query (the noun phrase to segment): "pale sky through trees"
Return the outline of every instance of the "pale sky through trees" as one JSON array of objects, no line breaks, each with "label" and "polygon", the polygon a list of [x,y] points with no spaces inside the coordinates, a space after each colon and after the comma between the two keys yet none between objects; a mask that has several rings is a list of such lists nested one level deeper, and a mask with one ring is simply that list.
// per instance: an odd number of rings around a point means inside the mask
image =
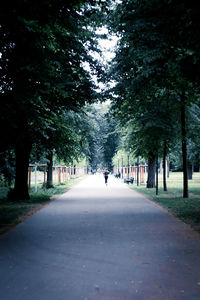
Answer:
[{"label": "pale sky through trees", "polygon": [[103,27],[97,31],[97,34],[108,34],[108,39],[99,39],[99,46],[103,53],[103,56],[102,61],[105,63],[109,61],[114,58],[115,54],[115,49],[118,39],[117,37],[113,35],[109,35],[108,33],[108,29],[105,27]]},{"label": "pale sky through trees", "polygon": [[[102,57],[98,56],[100,57],[98,58],[102,63],[102,64],[106,66],[115,56],[115,47],[116,49],[118,39],[117,36],[111,35],[108,34],[108,29],[105,27],[103,27],[97,31],[97,34],[104,34],[108,35],[108,38],[106,39],[100,39],[98,40],[99,44],[99,47],[102,52]],[[106,87],[103,83],[99,83],[99,88],[104,90]],[[113,86],[114,84],[114,82],[109,82],[108,84],[109,86]]]},{"label": "pale sky through trees", "polygon": [[[117,36],[111,35],[108,34],[108,29],[104,26],[96,31],[96,34],[103,35],[108,35],[108,38],[102,39],[104,38],[99,38],[98,40],[99,48],[102,52],[102,55],[101,55],[96,52],[92,52],[91,50],[90,54],[96,59],[99,60],[101,64],[105,67],[115,56],[115,47],[116,49],[118,39]],[[106,85],[101,82],[98,82],[95,75],[94,77],[93,75],[93,79],[95,83],[99,88],[96,90],[99,92],[106,89],[109,86],[107,85],[112,86],[116,83],[112,82],[110,82]],[[86,70],[90,70],[89,64],[86,63],[84,66],[85,66]]]}]

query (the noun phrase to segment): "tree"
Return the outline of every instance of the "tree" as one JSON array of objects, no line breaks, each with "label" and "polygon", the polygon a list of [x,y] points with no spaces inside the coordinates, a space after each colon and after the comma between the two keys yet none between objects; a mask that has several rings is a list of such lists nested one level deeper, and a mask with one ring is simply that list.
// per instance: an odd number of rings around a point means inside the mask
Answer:
[{"label": "tree", "polygon": [[[0,108],[3,112],[0,121],[1,128],[6,128],[6,134],[1,134],[2,149],[14,148],[16,155],[16,172],[14,198],[25,199],[29,197],[27,183],[27,170],[31,149],[34,142],[47,134],[55,116],[65,109],[72,110],[82,106],[87,102],[92,103],[96,95],[90,74],[83,66],[86,61],[90,64],[91,68],[95,73],[96,61],[87,53],[90,49],[94,50],[96,44],[92,30],[88,25],[88,21],[93,12],[102,11],[94,6],[102,1],[75,1],[68,3],[64,1],[40,1],[40,5],[35,1],[7,1],[1,11],[0,30],[2,38],[0,43],[1,61],[1,91],[0,95],[1,99]],[[97,73],[101,72],[100,67],[96,67]]]},{"label": "tree", "polygon": [[105,117],[106,117],[107,126],[105,128],[105,139],[103,149],[104,147],[104,164],[110,171],[113,169],[113,165],[112,160],[117,150],[119,142],[119,135],[118,124],[117,120],[114,119],[111,114],[107,113]]},{"label": "tree", "polygon": [[47,160],[47,187],[53,187],[52,179],[53,161],[53,156],[57,155],[56,156],[58,160],[62,161],[66,164],[71,164],[74,160],[78,160],[84,153],[88,147],[87,144],[86,138],[84,135],[86,129],[85,126],[85,120],[84,111],[80,110],[76,112],[72,111],[64,111],[54,117],[54,121],[51,125],[46,132],[46,135],[42,137],[39,144],[37,143],[34,144],[34,152],[32,155],[32,160],[35,161],[42,159],[39,157],[43,157],[43,161]]},{"label": "tree", "polygon": [[[113,101],[114,105],[114,109],[118,108],[118,115],[126,120],[125,122],[138,121],[138,115],[145,114],[150,106],[149,122],[146,121],[145,126],[151,128],[149,137],[153,146],[155,141],[157,145],[153,148],[148,142],[146,151],[149,147],[150,153],[157,157],[161,143],[166,143],[166,139],[170,139],[168,127],[163,133],[161,137],[156,134],[164,127],[158,123],[165,121],[158,114],[154,115],[154,112],[159,112],[159,106],[162,101],[162,108],[166,107],[166,113],[173,112],[170,115],[172,122],[176,123],[177,118],[175,116],[179,114],[178,118],[181,122],[181,129],[182,151],[184,170],[184,187],[183,196],[188,198],[187,175],[187,139],[186,108],[191,102],[195,101],[195,94],[198,94],[199,71],[195,72],[199,64],[199,36],[194,37],[193,33],[200,29],[197,23],[197,17],[200,13],[199,6],[192,1],[160,1],[156,0],[154,1],[122,1],[117,5],[111,16],[110,21],[111,29],[119,35],[120,39],[115,58],[109,74],[117,83],[112,91],[116,96]],[[155,116],[157,124],[154,131],[152,126],[146,126]],[[162,97],[163,91],[166,96]],[[139,143],[143,142],[140,138]],[[184,38],[187,33],[187,39]],[[157,100],[161,97],[161,101]]]},{"label": "tree", "polygon": [[112,170],[112,159],[116,151],[118,144],[118,140],[117,123],[112,117],[109,113],[109,107],[106,103],[104,104],[96,104],[88,108],[88,120],[87,120],[89,127],[87,131],[85,131],[86,138],[88,143],[88,149],[87,153],[85,153],[88,158],[90,165],[93,169],[104,168],[106,167]]}]

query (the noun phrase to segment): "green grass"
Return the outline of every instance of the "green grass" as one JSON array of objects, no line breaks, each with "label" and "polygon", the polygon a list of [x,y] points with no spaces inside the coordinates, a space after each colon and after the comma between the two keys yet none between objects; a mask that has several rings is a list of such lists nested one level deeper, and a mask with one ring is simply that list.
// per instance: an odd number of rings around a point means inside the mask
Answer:
[{"label": "green grass", "polygon": [[11,201],[7,200],[8,188],[0,188],[0,233],[4,233],[27,217],[27,216],[31,215],[38,210],[51,201],[57,196],[65,192],[74,185],[78,183],[86,177],[84,175],[83,177],[72,179],[65,184],[55,185],[54,188],[46,189],[46,192],[42,187],[42,183],[38,184],[38,190],[36,194],[34,191],[34,187],[31,188],[30,193],[30,200],[22,201]]},{"label": "green grass", "polygon": [[183,187],[182,173],[170,173],[170,177],[167,180],[167,184],[168,192],[163,192],[162,177],[160,174],[159,176],[159,192],[157,197],[155,193],[155,189],[147,189],[144,184],[138,187],[137,188],[136,184],[130,185],[130,187],[143,194],[147,196],[152,200],[156,202],[165,208],[177,217],[186,223],[191,225],[194,229],[200,232],[200,173],[194,173],[192,180],[189,180],[189,198],[182,198],[182,185]]}]

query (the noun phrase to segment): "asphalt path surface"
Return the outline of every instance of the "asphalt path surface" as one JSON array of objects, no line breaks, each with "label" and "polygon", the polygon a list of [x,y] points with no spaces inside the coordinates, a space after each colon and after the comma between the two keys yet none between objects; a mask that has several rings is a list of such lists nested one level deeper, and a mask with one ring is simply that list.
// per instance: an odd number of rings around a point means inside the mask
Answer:
[{"label": "asphalt path surface", "polygon": [[41,210],[7,234],[0,238],[0,300],[7,300],[153,300],[200,300],[200,235],[156,205],[152,202],[130,189],[127,185],[110,176],[106,187],[102,175],[94,175],[89,177]]}]

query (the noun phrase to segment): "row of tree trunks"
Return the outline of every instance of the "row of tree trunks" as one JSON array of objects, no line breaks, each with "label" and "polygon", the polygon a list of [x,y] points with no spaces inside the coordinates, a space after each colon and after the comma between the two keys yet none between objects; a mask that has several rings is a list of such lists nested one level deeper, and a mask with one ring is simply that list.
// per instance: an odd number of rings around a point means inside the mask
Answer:
[{"label": "row of tree trunks", "polygon": [[[16,161],[16,165],[15,182],[14,189],[9,192],[8,197],[9,199],[20,200],[25,200],[30,199],[28,185],[28,171],[30,156],[32,145],[29,139],[25,137],[21,136],[22,137],[18,137],[18,140],[16,144],[15,151]],[[53,162],[53,154],[54,153],[50,152],[48,157],[49,163],[48,161],[47,174],[47,188],[53,187],[52,179]]]},{"label": "row of tree trunks", "polygon": [[[182,147],[182,151],[183,173],[183,198],[188,198],[189,194],[188,189],[188,179],[192,179],[192,166],[189,164],[188,166],[187,157],[187,141],[186,120],[186,103],[185,96],[181,94],[180,116],[181,114],[181,125]],[[147,188],[152,188],[156,187],[156,195],[158,191],[158,175],[156,171],[158,167],[157,165],[158,165],[156,157],[153,153],[150,153],[148,163],[148,173]],[[167,191],[166,178],[166,160],[167,150],[166,143],[164,143],[163,156],[163,183],[164,191]],[[156,179],[156,186],[155,183],[155,174],[157,174]]]},{"label": "row of tree trunks", "polygon": [[[154,184],[148,184],[147,187],[150,188],[156,187],[156,195],[158,192],[157,188],[158,186],[158,163],[155,162],[155,168],[156,172],[154,173],[155,172],[151,169],[153,165],[153,170],[154,168],[153,164],[150,164],[148,175],[149,180],[147,181],[152,183]],[[163,181],[163,190],[166,191],[167,191],[167,182],[166,178],[169,177],[166,166],[166,162],[168,163],[168,161],[166,161],[166,151],[164,149],[163,158],[163,162],[162,160],[163,167],[162,165]],[[188,164],[187,170],[188,180],[192,180],[193,172],[193,164]],[[155,177],[156,175],[156,183],[154,186]]]},{"label": "row of tree trunks", "polygon": [[[14,190],[10,194],[12,198],[20,200],[29,199],[28,184],[28,170],[30,154],[32,145],[29,139],[26,135],[22,135],[17,141],[15,150],[16,156],[16,173]],[[183,169],[183,197],[188,199],[188,177],[187,154],[186,127],[185,112],[186,108],[185,97],[182,97],[181,108],[181,123],[182,145]],[[158,178],[155,184],[155,174],[158,167],[157,164],[157,159],[155,153],[149,153],[148,166],[148,171],[147,188],[153,188],[158,187]],[[48,158],[49,160],[47,172],[47,187],[52,187],[52,177],[53,155],[51,151]],[[164,162],[163,167],[163,181],[164,191],[168,190],[167,189],[166,182],[166,165]],[[163,161],[166,162],[166,143],[164,146]],[[191,178],[191,172],[189,172]]]},{"label": "row of tree trunks", "polygon": [[[153,153],[152,152],[149,156],[148,163],[148,173],[147,188],[155,188],[156,186],[156,194],[158,194],[158,156],[153,155]],[[167,191],[166,175],[167,175],[166,161],[167,157],[167,146],[165,141],[164,145],[163,154],[163,187],[164,191]],[[156,183],[155,180],[155,174],[156,176]],[[169,165],[168,166],[169,168]]]}]

